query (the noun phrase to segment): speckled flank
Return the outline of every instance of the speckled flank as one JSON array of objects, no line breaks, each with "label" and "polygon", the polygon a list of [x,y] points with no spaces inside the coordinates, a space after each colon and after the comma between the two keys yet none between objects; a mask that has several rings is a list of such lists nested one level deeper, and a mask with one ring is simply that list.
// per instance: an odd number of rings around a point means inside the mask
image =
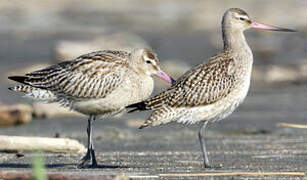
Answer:
[{"label": "speckled flank", "polygon": [[235,65],[235,61],[231,57],[227,57],[227,54],[224,54],[224,56],[220,55],[207,63],[198,66],[184,75],[167,91],[150,99],[150,101],[146,101],[146,104],[150,107],[154,107],[156,108],[162,105],[167,105],[172,107],[193,106],[197,106],[202,105],[211,104],[215,102],[219,99],[224,97],[228,95],[234,87],[236,80]]}]

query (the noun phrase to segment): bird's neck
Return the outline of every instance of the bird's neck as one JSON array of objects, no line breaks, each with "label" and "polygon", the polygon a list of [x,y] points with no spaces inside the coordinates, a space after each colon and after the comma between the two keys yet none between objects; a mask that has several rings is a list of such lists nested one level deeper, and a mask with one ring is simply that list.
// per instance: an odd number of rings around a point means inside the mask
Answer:
[{"label": "bird's neck", "polygon": [[235,57],[234,59],[237,63],[239,67],[240,71],[240,72],[243,76],[250,77],[250,76],[252,69],[253,59],[253,55],[251,50],[246,41],[244,36],[243,31],[235,30],[231,30],[231,28],[223,28],[223,32],[224,50],[225,51],[231,54],[231,56]]},{"label": "bird's neck", "polygon": [[234,51],[238,53],[243,53],[246,51],[250,51],[250,49],[246,41],[243,31],[235,29],[222,27],[224,28],[222,28],[224,48],[225,51],[228,50]]}]

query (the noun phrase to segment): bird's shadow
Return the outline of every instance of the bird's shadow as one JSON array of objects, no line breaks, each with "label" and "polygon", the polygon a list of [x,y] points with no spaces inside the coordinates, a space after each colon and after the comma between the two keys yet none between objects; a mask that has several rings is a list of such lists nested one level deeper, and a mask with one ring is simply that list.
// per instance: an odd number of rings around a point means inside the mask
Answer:
[{"label": "bird's shadow", "polygon": [[[133,168],[129,166],[114,165],[97,165],[96,167],[86,166],[83,168],[79,168],[82,169],[114,169],[129,168]],[[76,165],[75,165],[76,167],[78,166]]]},{"label": "bird's shadow", "polygon": [[[31,164],[13,163],[2,163],[1,165],[0,163],[0,168],[32,168],[32,166]],[[127,168],[132,168],[128,166],[114,165],[99,165],[95,168],[87,167],[81,169],[110,169]],[[45,167],[48,168],[55,168],[68,167],[77,168],[77,165],[79,164],[74,164],[70,163],[72,164],[46,164]]]}]

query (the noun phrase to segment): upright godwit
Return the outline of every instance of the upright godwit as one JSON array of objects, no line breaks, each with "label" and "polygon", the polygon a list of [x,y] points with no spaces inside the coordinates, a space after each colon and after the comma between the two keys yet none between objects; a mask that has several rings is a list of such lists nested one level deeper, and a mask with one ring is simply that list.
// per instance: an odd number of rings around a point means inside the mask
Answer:
[{"label": "upright godwit", "polygon": [[85,167],[86,163],[92,159],[92,164],[88,167],[97,167],[97,162],[95,156],[94,143],[92,139],[92,124],[97,116],[104,116],[113,115],[123,111],[127,105],[141,101],[149,97],[153,90],[154,84],[151,75],[155,75],[172,84],[172,78],[162,71],[159,66],[159,61],[155,53],[147,49],[137,49],[129,53],[122,51],[111,51],[107,50],[94,52],[83,55],[71,61],[64,62],[36,71],[29,73],[24,76],[13,76],[8,78],[24,84],[9,88],[11,90],[25,93],[26,96],[33,98],[37,100],[42,100],[48,102],[58,102],[67,107],[84,114],[89,115],[87,131],[88,139],[87,152],[79,166],[81,168]]},{"label": "upright godwit", "polygon": [[152,114],[140,128],[141,129],[150,126],[155,126],[168,123],[174,121],[186,124],[191,124],[199,122],[204,122],[199,131],[199,138],[203,154],[205,168],[212,167],[209,162],[204,139],[204,132],[208,122],[218,121],[224,119],[233,112],[246,97],[250,83],[253,60],[253,56],[249,46],[246,42],[243,32],[247,29],[252,28],[279,31],[293,32],[293,30],[269,26],[257,23],[251,21],[247,13],[241,9],[235,8],[231,8],[225,12],[222,22],[222,31],[224,46],[223,51],[210,59],[187,72],[183,75],[167,90],[142,102],[128,106],[128,108],[134,108],[130,112],[138,110],[154,110]]}]

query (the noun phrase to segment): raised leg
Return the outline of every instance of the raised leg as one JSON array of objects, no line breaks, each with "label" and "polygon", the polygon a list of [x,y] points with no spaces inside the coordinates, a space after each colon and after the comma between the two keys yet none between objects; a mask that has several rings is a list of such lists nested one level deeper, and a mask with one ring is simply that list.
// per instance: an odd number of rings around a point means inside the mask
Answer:
[{"label": "raised leg", "polygon": [[201,146],[202,151],[203,153],[204,163],[204,167],[207,168],[212,168],[214,167],[210,165],[207,152],[206,147],[205,141],[204,137],[205,129],[208,123],[208,121],[205,121],[203,125],[201,127],[199,131],[199,139]]},{"label": "raised leg", "polygon": [[88,138],[87,151],[86,155],[82,158],[82,162],[77,166],[80,168],[84,168],[87,162],[91,160],[92,160],[92,164],[88,167],[95,168],[97,167],[97,163],[95,155],[94,143],[92,137],[92,129],[93,121],[95,121],[95,116],[90,116],[88,120],[87,132]]}]

